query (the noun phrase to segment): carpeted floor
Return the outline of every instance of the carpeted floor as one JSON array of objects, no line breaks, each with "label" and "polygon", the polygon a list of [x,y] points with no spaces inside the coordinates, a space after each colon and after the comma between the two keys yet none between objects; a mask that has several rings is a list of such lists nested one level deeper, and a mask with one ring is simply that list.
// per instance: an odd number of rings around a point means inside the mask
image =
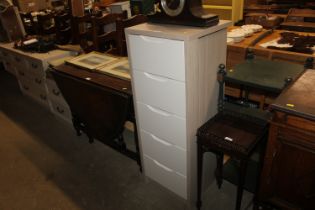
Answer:
[{"label": "carpeted floor", "polygon": [[[146,179],[140,172],[136,162],[114,151],[103,144],[96,141],[94,144],[89,144],[86,136],[77,137],[71,126],[57,119],[47,110],[29,98],[21,95],[15,77],[0,69],[0,206],[0,210],[139,210],[182,210],[186,209],[185,201],[154,182]],[[211,186],[203,209],[222,210],[234,210],[235,193],[236,187],[224,181],[222,190],[218,191],[215,186]],[[243,202],[245,209],[249,204],[252,197],[250,193],[245,192]]]}]

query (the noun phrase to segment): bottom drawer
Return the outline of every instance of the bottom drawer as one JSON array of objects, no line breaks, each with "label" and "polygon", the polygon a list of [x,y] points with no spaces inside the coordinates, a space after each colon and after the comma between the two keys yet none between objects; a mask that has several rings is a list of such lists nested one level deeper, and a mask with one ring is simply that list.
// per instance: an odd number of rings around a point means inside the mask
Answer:
[{"label": "bottom drawer", "polygon": [[187,199],[187,188],[186,177],[183,176],[177,173],[173,170],[163,165],[157,161],[145,155],[143,156],[144,164],[145,174],[152,179],[181,197],[185,199]]},{"label": "bottom drawer", "polygon": [[68,122],[71,122],[72,117],[70,109],[68,106],[61,103],[55,101],[51,101],[52,106],[52,110],[55,115],[56,116]]},{"label": "bottom drawer", "polygon": [[178,172],[184,176],[186,176],[186,150],[183,149],[175,145],[171,144],[164,140],[159,138],[156,136],[150,133],[143,130],[140,132],[142,144],[144,154],[158,161],[167,167],[171,169],[173,169]]}]

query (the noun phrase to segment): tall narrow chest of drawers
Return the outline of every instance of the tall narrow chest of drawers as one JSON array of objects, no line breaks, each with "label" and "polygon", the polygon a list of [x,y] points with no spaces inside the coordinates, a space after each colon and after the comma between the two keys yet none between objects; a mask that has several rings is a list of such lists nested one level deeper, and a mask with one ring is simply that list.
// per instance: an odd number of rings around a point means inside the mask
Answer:
[{"label": "tall narrow chest of drawers", "polygon": [[196,165],[196,129],[217,112],[218,86],[216,76],[219,64],[226,62],[226,28],[230,21],[221,21],[217,26],[206,28],[197,28],[182,26],[158,25],[146,23],[126,29],[129,59],[131,67],[133,94],[141,148],[141,152],[145,175],[167,188],[181,197],[190,201],[195,201]]}]

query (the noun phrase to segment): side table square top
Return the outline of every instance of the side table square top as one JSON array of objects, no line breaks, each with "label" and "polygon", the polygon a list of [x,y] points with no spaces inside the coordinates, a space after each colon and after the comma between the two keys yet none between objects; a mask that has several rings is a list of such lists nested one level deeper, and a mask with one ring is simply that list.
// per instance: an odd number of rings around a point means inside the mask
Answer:
[{"label": "side table square top", "polygon": [[264,60],[260,59],[251,59],[237,65],[233,68],[228,70],[225,79],[228,83],[229,82],[236,84],[243,85],[254,88],[275,93],[280,93],[285,86],[286,82],[284,81],[288,78],[290,78],[294,81],[304,70],[304,66],[297,64],[287,62],[277,61]]}]

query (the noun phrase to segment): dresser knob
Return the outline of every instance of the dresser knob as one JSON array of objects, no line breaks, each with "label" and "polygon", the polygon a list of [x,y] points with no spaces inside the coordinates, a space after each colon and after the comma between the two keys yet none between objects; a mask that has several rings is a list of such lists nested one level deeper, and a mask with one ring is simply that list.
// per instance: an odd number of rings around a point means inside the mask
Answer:
[{"label": "dresser knob", "polygon": [[54,95],[58,96],[59,94],[60,96],[60,92],[58,90],[54,89],[52,91]]}]

